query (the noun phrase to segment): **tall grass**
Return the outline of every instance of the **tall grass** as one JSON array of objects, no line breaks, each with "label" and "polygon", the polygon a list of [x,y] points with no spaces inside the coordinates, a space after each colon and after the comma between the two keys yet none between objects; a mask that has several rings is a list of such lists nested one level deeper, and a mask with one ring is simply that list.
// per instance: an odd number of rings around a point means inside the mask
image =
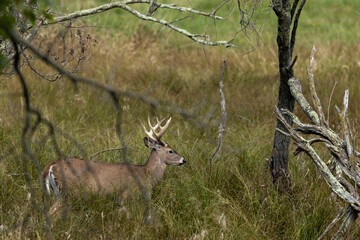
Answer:
[{"label": "tall grass", "polygon": [[[100,43],[93,49],[92,56],[81,69],[81,75],[94,79],[118,89],[138,92],[159,99],[176,103],[179,107],[190,108],[200,104],[202,114],[213,108],[214,112],[210,119],[207,132],[197,128],[178,115],[174,114],[172,124],[163,138],[189,161],[182,167],[168,167],[163,180],[153,193],[154,221],[149,225],[142,225],[143,202],[141,198],[118,207],[110,198],[75,199],[65,215],[49,220],[44,213],[50,203],[44,196],[35,165],[29,160],[25,173],[21,139],[24,116],[20,85],[16,77],[0,79],[1,88],[0,107],[0,239],[16,239],[23,235],[27,239],[248,239],[316,239],[345,204],[333,196],[308,158],[291,157],[290,164],[292,191],[287,194],[279,194],[272,184],[268,168],[275,122],[273,107],[277,102],[278,82],[274,16],[265,27],[260,45],[252,54],[242,55],[245,49],[200,48],[182,37],[147,23],[138,23],[124,13],[111,11],[89,20],[91,24],[111,24],[116,27],[104,30],[92,29],[88,30]],[[305,85],[307,60],[313,43],[317,43],[317,50],[315,75],[318,92],[326,110],[334,81],[338,82],[331,104],[340,105],[344,89],[350,88],[350,109],[354,130],[360,129],[356,121],[360,114],[356,103],[360,100],[358,77],[360,70],[358,60],[360,50],[358,40],[358,22],[354,10],[360,4],[356,1],[348,1],[353,7],[334,1],[308,2],[299,29],[295,52],[299,57],[294,71]],[[121,146],[114,130],[116,114],[110,98],[107,94],[80,84],[77,89],[65,78],[52,83],[40,78],[27,68],[23,68],[30,91],[32,105],[56,126],[56,136],[62,155],[88,157],[101,150]],[[129,147],[128,153],[129,161],[137,164],[145,162],[150,151],[142,143],[143,134],[140,123],[146,120],[148,113],[163,116],[168,115],[132,99],[122,97],[121,101],[124,112],[122,126],[124,139]],[[225,78],[225,90],[228,118],[224,147],[221,158],[210,166],[209,158],[214,151],[220,108],[218,89],[222,57],[228,61]],[[34,135],[32,150],[42,167],[59,157],[44,125]],[[111,151],[97,156],[96,160],[106,162],[123,162],[122,153]],[[80,2],[70,5],[63,1],[65,7],[92,6],[101,2]],[[348,239],[356,239],[360,234],[360,228],[358,222]],[[329,114],[332,125],[337,125],[337,116],[331,106]],[[25,174],[31,179],[31,186],[25,181]],[[37,62],[39,68],[46,67]],[[120,24],[127,20],[127,26]]]}]

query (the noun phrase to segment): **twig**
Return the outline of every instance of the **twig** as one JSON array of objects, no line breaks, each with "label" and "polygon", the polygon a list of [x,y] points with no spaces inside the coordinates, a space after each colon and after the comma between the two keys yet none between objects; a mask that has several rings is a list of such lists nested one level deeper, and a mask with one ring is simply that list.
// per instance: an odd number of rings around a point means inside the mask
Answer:
[{"label": "twig", "polygon": [[298,58],[298,56],[296,55],[291,64],[291,65],[287,67],[287,69],[290,73],[292,71],[295,64]]},{"label": "twig", "polygon": [[[290,51],[291,55],[289,56],[292,56],[294,48],[296,37],[296,33],[302,9],[306,2],[306,0],[302,0],[302,2],[301,2],[297,12],[295,18],[293,25],[293,28],[291,34]],[[292,21],[293,16],[292,14],[291,19]]]},{"label": "twig", "polygon": [[330,109],[332,97],[337,83],[336,79],[333,87],[329,98],[328,105],[327,114],[328,112],[327,117],[327,124],[329,127],[330,117]]},{"label": "twig", "polygon": [[288,137],[292,137],[291,136],[290,134],[286,132],[281,130],[282,129],[276,128],[276,131],[278,131],[282,134]]},{"label": "twig", "polygon": [[344,238],[354,223],[357,217],[359,212],[355,209],[349,204],[344,217],[344,220],[336,234],[333,236],[332,240],[339,240],[344,239]]},{"label": "twig", "polygon": [[25,60],[32,71],[38,75],[42,78],[47,80],[51,82],[54,82],[60,78],[61,78],[61,75],[59,73],[51,74],[51,76],[55,75],[56,77],[52,79],[48,77],[50,77],[50,75],[45,75],[36,70],[31,64],[28,57],[23,53],[25,52],[22,52],[23,57],[24,55]]},{"label": "twig", "polygon": [[327,227],[317,240],[320,240],[324,238],[324,237],[327,233],[340,219],[343,212],[343,208],[341,208],[339,212],[335,218],[333,220]]},{"label": "twig", "polygon": [[294,15],[298,4],[299,0],[294,0],[294,2],[292,6],[291,13],[291,20],[293,20]]},{"label": "twig", "polygon": [[[124,6],[126,5],[135,4],[141,3],[150,4],[150,0],[129,0],[127,1],[121,1],[104,4],[94,8],[86,9],[74,12],[63,16],[55,17],[53,22],[49,23],[51,24],[59,22],[67,21],[75,19],[82,17],[96,14],[116,8],[121,8],[126,10]],[[155,3],[157,6],[157,8],[164,8],[181,11],[182,12],[188,12],[204,16],[213,18],[219,20],[224,20],[224,18],[217,16],[215,16],[211,13],[207,13],[190,8],[184,7],[178,7],[174,4],[161,4]]]},{"label": "twig", "polygon": [[342,115],[340,120],[342,121],[342,125],[344,133],[345,142],[346,142],[347,153],[349,157],[350,160],[352,157],[353,152],[352,147],[350,136],[350,130],[348,124],[348,120],[347,116],[348,110],[349,92],[349,90],[345,90],[345,92],[343,100],[343,110]]},{"label": "twig", "polygon": [[[139,1],[130,1],[114,2],[102,5],[94,8],[78,11],[64,16],[56,17],[54,22],[51,24],[60,22],[67,21],[82,17],[97,14],[115,8],[120,8],[132,14],[138,18],[147,21],[155,22],[171,29],[188,37],[194,41],[198,43],[203,45],[216,46],[223,45],[227,47],[237,47],[228,41],[209,41],[207,38],[203,39],[197,37],[198,34],[193,34],[182,28],[176,26],[167,21],[143,14],[127,5],[138,3],[145,3],[150,4],[150,1],[137,0]],[[224,19],[223,18],[215,16],[211,13],[207,13],[191,9],[192,8],[177,7],[171,4],[160,4],[154,3],[160,8],[167,8],[177,10],[184,12],[189,12],[200,15],[220,20]]]},{"label": "twig", "polygon": [[226,60],[223,60],[223,65],[220,80],[219,87],[221,99],[221,107],[222,113],[220,123],[219,125],[218,142],[216,150],[210,160],[210,165],[213,159],[217,159],[220,156],[221,152],[222,144],[222,140],[225,128],[226,122],[226,111],[225,98],[223,90],[224,85],[223,80],[226,67]]},{"label": "twig", "polygon": [[318,114],[320,122],[320,125],[324,125],[326,124],[326,120],[322,110],[322,106],[319,98],[316,92],[313,69],[314,67],[314,57],[316,50],[315,46],[313,46],[310,57],[310,62],[308,68],[307,67],[308,78],[310,89],[311,95],[315,109]]}]

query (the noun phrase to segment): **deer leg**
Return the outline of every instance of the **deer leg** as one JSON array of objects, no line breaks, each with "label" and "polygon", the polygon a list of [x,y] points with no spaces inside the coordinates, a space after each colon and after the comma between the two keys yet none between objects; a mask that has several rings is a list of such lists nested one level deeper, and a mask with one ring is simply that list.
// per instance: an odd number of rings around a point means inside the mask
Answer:
[{"label": "deer leg", "polygon": [[60,211],[58,210],[61,209],[63,205],[63,203],[60,198],[57,198],[53,205],[51,207],[49,213],[52,216],[58,215],[56,214]]},{"label": "deer leg", "polygon": [[121,207],[124,203],[124,200],[128,197],[129,193],[129,192],[130,191],[126,190],[122,192],[119,196],[117,200],[117,202]]},{"label": "deer leg", "polygon": [[144,224],[149,224],[151,222],[152,218],[151,200],[151,193],[150,191],[146,191],[143,195],[144,195],[144,199],[145,207],[143,219]]}]

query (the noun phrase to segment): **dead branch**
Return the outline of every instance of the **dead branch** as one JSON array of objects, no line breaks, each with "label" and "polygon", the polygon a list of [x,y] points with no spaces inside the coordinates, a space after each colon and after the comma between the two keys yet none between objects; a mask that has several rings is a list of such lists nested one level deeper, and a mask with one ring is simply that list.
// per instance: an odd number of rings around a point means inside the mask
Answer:
[{"label": "dead branch", "polygon": [[335,236],[332,238],[330,239],[335,240],[340,240],[344,239],[344,238],[354,223],[358,216],[358,211],[354,209],[349,205],[345,214],[344,219],[344,220]]},{"label": "dead branch", "polygon": [[[302,10],[306,2],[306,0],[302,0],[299,7],[294,20],[293,27],[291,34],[290,48],[291,54],[292,55],[294,49],[296,37],[296,33],[298,25],[298,24]],[[296,7],[298,3],[298,1],[295,1],[291,10],[291,21],[293,18]]]},{"label": "dead branch", "polygon": [[316,111],[319,116],[320,124],[322,125],[326,124],[326,120],[322,110],[322,106],[319,98],[316,92],[313,69],[314,69],[314,57],[316,50],[315,46],[313,46],[311,53],[309,65],[307,69],[309,85],[312,98]]},{"label": "dead branch", "polygon": [[327,124],[329,127],[330,117],[330,109],[332,97],[337,83],[337,82],[335,79],[334,85],[331,92],[328,103],[327,116]]},{"label": "dead branch", "polygon": [[343,212],[343,208],[341,208],[339,212],[335,218],[333,220],[327,227],[317,240],[320,240],[324,238],[327,233],[340,219]]},{"label": "dead branch", "polygon": [[[312,123],[302,123],[297,116],[288,110],[275,108],[275,113],[277,117],[286,128],[297,147],[296,153],[304,152],[312,159],[320,174],[335,194],[345,202],[349,204],[348,210],[343,217],[343,223],[340,228],[334,239],[342,239],[351,227],[356,219],[360,210],[359,188],[359,184],[357,180],[360,176],[357,167],[358,163],[355,158],[357,152],[355,149],[353,135],[350,130],[348,116],[349,90],[345,91],[343,103],[343,110],[337,109],[339,116],[342,129],[341,134],[337,133],[326,124],[324,114],[315,88],[312,69],[314,58],[315,47],[313,50],[310,59],[310,65],[308,69],[309,75],[309,80],[308,82],[311,94],[316,111],[312,108],[302,93],[300,81],[295,78],[289,79],[288,83],[293,96],[303,111],[308,117]],[[334,159],[333,164],[336,164],[330,169],[312,145],[314,143],[323,143],[331,155]],[[295,125],[292,128],[285,119],[285,116],[289,116]],[[336,223],[331,223],[321,236],[322,238],[331,226]],[[302,134],[310,134],[310,139],[305,138]],[[340,220],[336,218],[336,221]]]},{"label": "dead branch", "polygon": [[176,4],[159,4],[154,1],[155,2],[152,2],[148,0],[130,0],[126,1],[119,1],[101,5],[97,7],[78,11],[68,14],[54,18],[54,22],[50,22],[50,24],[76,19],[82,17],[96,14],[116,8],[120,8],[128,11],[128,10],[125,5],[138,4],[153,4],[157,6],[157,8],[162,8],[175,10],[183,12],[188,12],[220,20],[224,20],[224,18],[217,16],[216,16],[211,13],[207,13],[190,8],[184,7],[177,7]]},{"label": "dead branch", "polygon": [[225,72],[226,66],[226,60],[223,60],[223,65],[220,80],[219,84],[219,88],[221,99],[221,112],[222,110],[221,118],[219,126],[218,141],[216,150],[210,160],[210,164],[211,163],[213,159],[217,159],[220,156],[221,152],[223,135],[225,130],[226,120],[226,107],[225,98],[223,90],[224,85],[223,80]]},{"label": "dead branch", "polygon": [[148,21],[154,22],[162,25],[188,37],[199,44],[212,46],[216,46],[223,45],[226,47],[237,47],[229,42],[231,41],[209,41],[209,35],[201,38],[197,37],[203,35],[199,34],[193,34],[182,28],[178,27],[174,25],[170,22],[163,19],[156,18],[151,15],[143,14],[128,6],[132,4],[142,3],[155,5],[158,8],[164,8],[181,11],[182,12],[189,12],[195,14],[200,15],[218,20],[223,20],[224,18],[216,16],[212,13],[207,13],[190,8],[182,7],[178,7],[173,4],[159,4],[155,2],[140,0],[128,0],[130,1],[114,2],[110,3],[99,6],[94,8],[82,10],[62,16],[56,17],[50,24],[62,22],[71,20],[86,16],[97,14],[112,9],[116,8],[120,8],[132,14],[138,18],[143,20]]}]

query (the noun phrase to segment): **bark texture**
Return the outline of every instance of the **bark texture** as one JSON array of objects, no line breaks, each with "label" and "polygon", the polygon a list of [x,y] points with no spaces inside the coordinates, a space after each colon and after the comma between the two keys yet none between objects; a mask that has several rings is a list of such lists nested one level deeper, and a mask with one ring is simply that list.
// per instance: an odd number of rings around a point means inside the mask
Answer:
[{"label": "bark texture", "polygon": [[[293,78],[289,79],[289,86],[293,96],[301,108],[308,117],[311,123],[304,123],[292,112],[286,109],[280,109],[275,106],[275,114],[282,123],[286,130],[276,129],[282,134],[291,137],[297,147],[295,154],[304,152],[311,158],[317,169],[320,175],[325,181],[336,196],[348,204],[348,209],[342,217],[341,211],[337,216],[328,226],[318,240],[324,238],[329,232],[336,222],[342,218],[343,222],[332,239],[346,239],[348,233],[355,222],[360,212],[360,197],[359,193],[360,185],[360,172],[359,165],[360,154],[356,151],[355,138],[356,134],[352,133],[348,116],[349,96],[349,90],[345,91],[342,110],[335,105],[339,115],[341,131],[338,133],[333,129],[329,127],[322,109],[321,103],[316,92],[314,79],[312,75],[314,58],[315,48],[314,46],[310,59],[310,65],[308,68],[308,81],[311,97],[314,107],[311,107],[309,103],[304,97],[299,79]],[[291,117],[295,126],[293,127],[286,121],[285,116]],[[324,157],[324,152],[319,148],[322,144],[328,151],[329,155]],[[315,149],[314,145],[318,145]],[[327,160],[330,155],[330,160]]]},{"label": "bark texture", "polygon": [[[281,0],[277,1],[273,0],[273,9],[278,19],[278,28],[277,41],[278,49],[279,71],[280,77],[278,107],[280,109],[286,109],[293,113],[295,101],[291,93],[288,82],[294,75],[293,66],[296,60],[292,61],[292,55],[295,42],[295,38],[297,26],[301,11],[305,1],[303,0],[295,15],[295,11],[299,2],[295,0],[292,6],[290,0]],[[273,180],[274,185],[277,187],[279,191],[288,191],[291,185],[288,167],[288,157],[290,138],[289,136],[285,135],[278,131],[275,131],[273,147],[271,155],[270,170]],[[278,118],[276,128],[284,132],[288,131],[287,130]],[[292,126],[292,121],[290,117],[286,116],[285,118],[288,124]],[[294,24],[291,30],[291,26],[294,19]]]}]

